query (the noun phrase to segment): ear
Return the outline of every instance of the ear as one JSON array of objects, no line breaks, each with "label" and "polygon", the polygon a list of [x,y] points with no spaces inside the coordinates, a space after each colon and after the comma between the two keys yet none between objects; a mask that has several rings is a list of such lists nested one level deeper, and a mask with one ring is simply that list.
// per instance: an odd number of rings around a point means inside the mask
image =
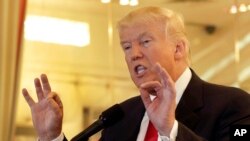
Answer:
[{"label": "ear", "polygon": [[186,45],[184,41],[181,40],[177,42],[175,48],[175,52],[174,56],[175,60],[180,60],[184,58],[185,58],[186,50]]}]

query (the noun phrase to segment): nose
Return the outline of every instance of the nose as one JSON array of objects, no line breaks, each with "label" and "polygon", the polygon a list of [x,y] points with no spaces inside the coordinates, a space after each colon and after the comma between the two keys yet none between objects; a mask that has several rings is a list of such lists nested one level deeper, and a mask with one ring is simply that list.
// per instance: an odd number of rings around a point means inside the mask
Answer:
[{"label": "nose", "polygon": [[131,61],[135,61],[143,57],[143,55],[142,51],[141,51],[139,46],[135,45],[132,47],[131,54]]}]

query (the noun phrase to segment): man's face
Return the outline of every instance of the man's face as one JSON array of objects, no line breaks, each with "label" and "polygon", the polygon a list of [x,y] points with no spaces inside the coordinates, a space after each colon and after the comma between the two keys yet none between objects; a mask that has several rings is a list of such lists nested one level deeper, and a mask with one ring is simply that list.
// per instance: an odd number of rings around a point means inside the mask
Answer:
[{"label": "man's face", "polygon": [[138,88],[142,83],[150,81],[159,81],[158,75],[151,68],[158,62],[170,75],[173,79],[175,66],[175,61],[174,57],[175,49],[174,44],[169,40],[167,36],[163,30],[163,28],[158,28],[163,25],[157,24],[148,24],[150,23],[145,24],[141,23],[142,24],[135,24],[131,26],[127,27],[123,27],[123,28],[119,30],[121,45],[125,54],[125,59],[132,79]]}]

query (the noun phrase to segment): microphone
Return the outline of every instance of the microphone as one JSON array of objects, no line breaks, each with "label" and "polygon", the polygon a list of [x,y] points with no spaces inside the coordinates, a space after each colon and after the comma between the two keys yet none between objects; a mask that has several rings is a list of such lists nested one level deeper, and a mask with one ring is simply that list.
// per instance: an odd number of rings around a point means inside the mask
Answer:
[{"label": "microphone", "polygon": [[123,118],[124,114],[124,113],[120,105],[118,104],[116,104],[114,105],[103,112],[102,113],[99,117],[99,119],[93,123],[83,131],[81,132],[77,135],[70,140],[72,141],[88,141],[88,138],[91,136],[104,128],[108,127],[113,125]]}]

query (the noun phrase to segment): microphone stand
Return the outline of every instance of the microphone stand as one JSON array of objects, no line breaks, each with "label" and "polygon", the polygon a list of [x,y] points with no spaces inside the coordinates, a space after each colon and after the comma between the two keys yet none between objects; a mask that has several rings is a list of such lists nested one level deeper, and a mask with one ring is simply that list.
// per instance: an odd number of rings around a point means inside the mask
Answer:
[{"label": "microphone stand", "polygon": [[94,134],[101,130],[105,127],[108,127],[113,125],[123,118],[124,114],[123,110],[122,109],[119,104],[116,104],[111,107],[103,112],[102,113],[97,121],[96,121],[88,127],[83,131],[81,132],[71,139],[71,141],[88,141],[89,137],[90,137]]},{"label": "microphone stand", "polygon": [[102,129],[103,129],[103,122],[102,120],[98,120],[96,121],[85,130],[77,135],[73,138],[72,137],[71,141],[88,141],[89,137],[91,136]]}]

